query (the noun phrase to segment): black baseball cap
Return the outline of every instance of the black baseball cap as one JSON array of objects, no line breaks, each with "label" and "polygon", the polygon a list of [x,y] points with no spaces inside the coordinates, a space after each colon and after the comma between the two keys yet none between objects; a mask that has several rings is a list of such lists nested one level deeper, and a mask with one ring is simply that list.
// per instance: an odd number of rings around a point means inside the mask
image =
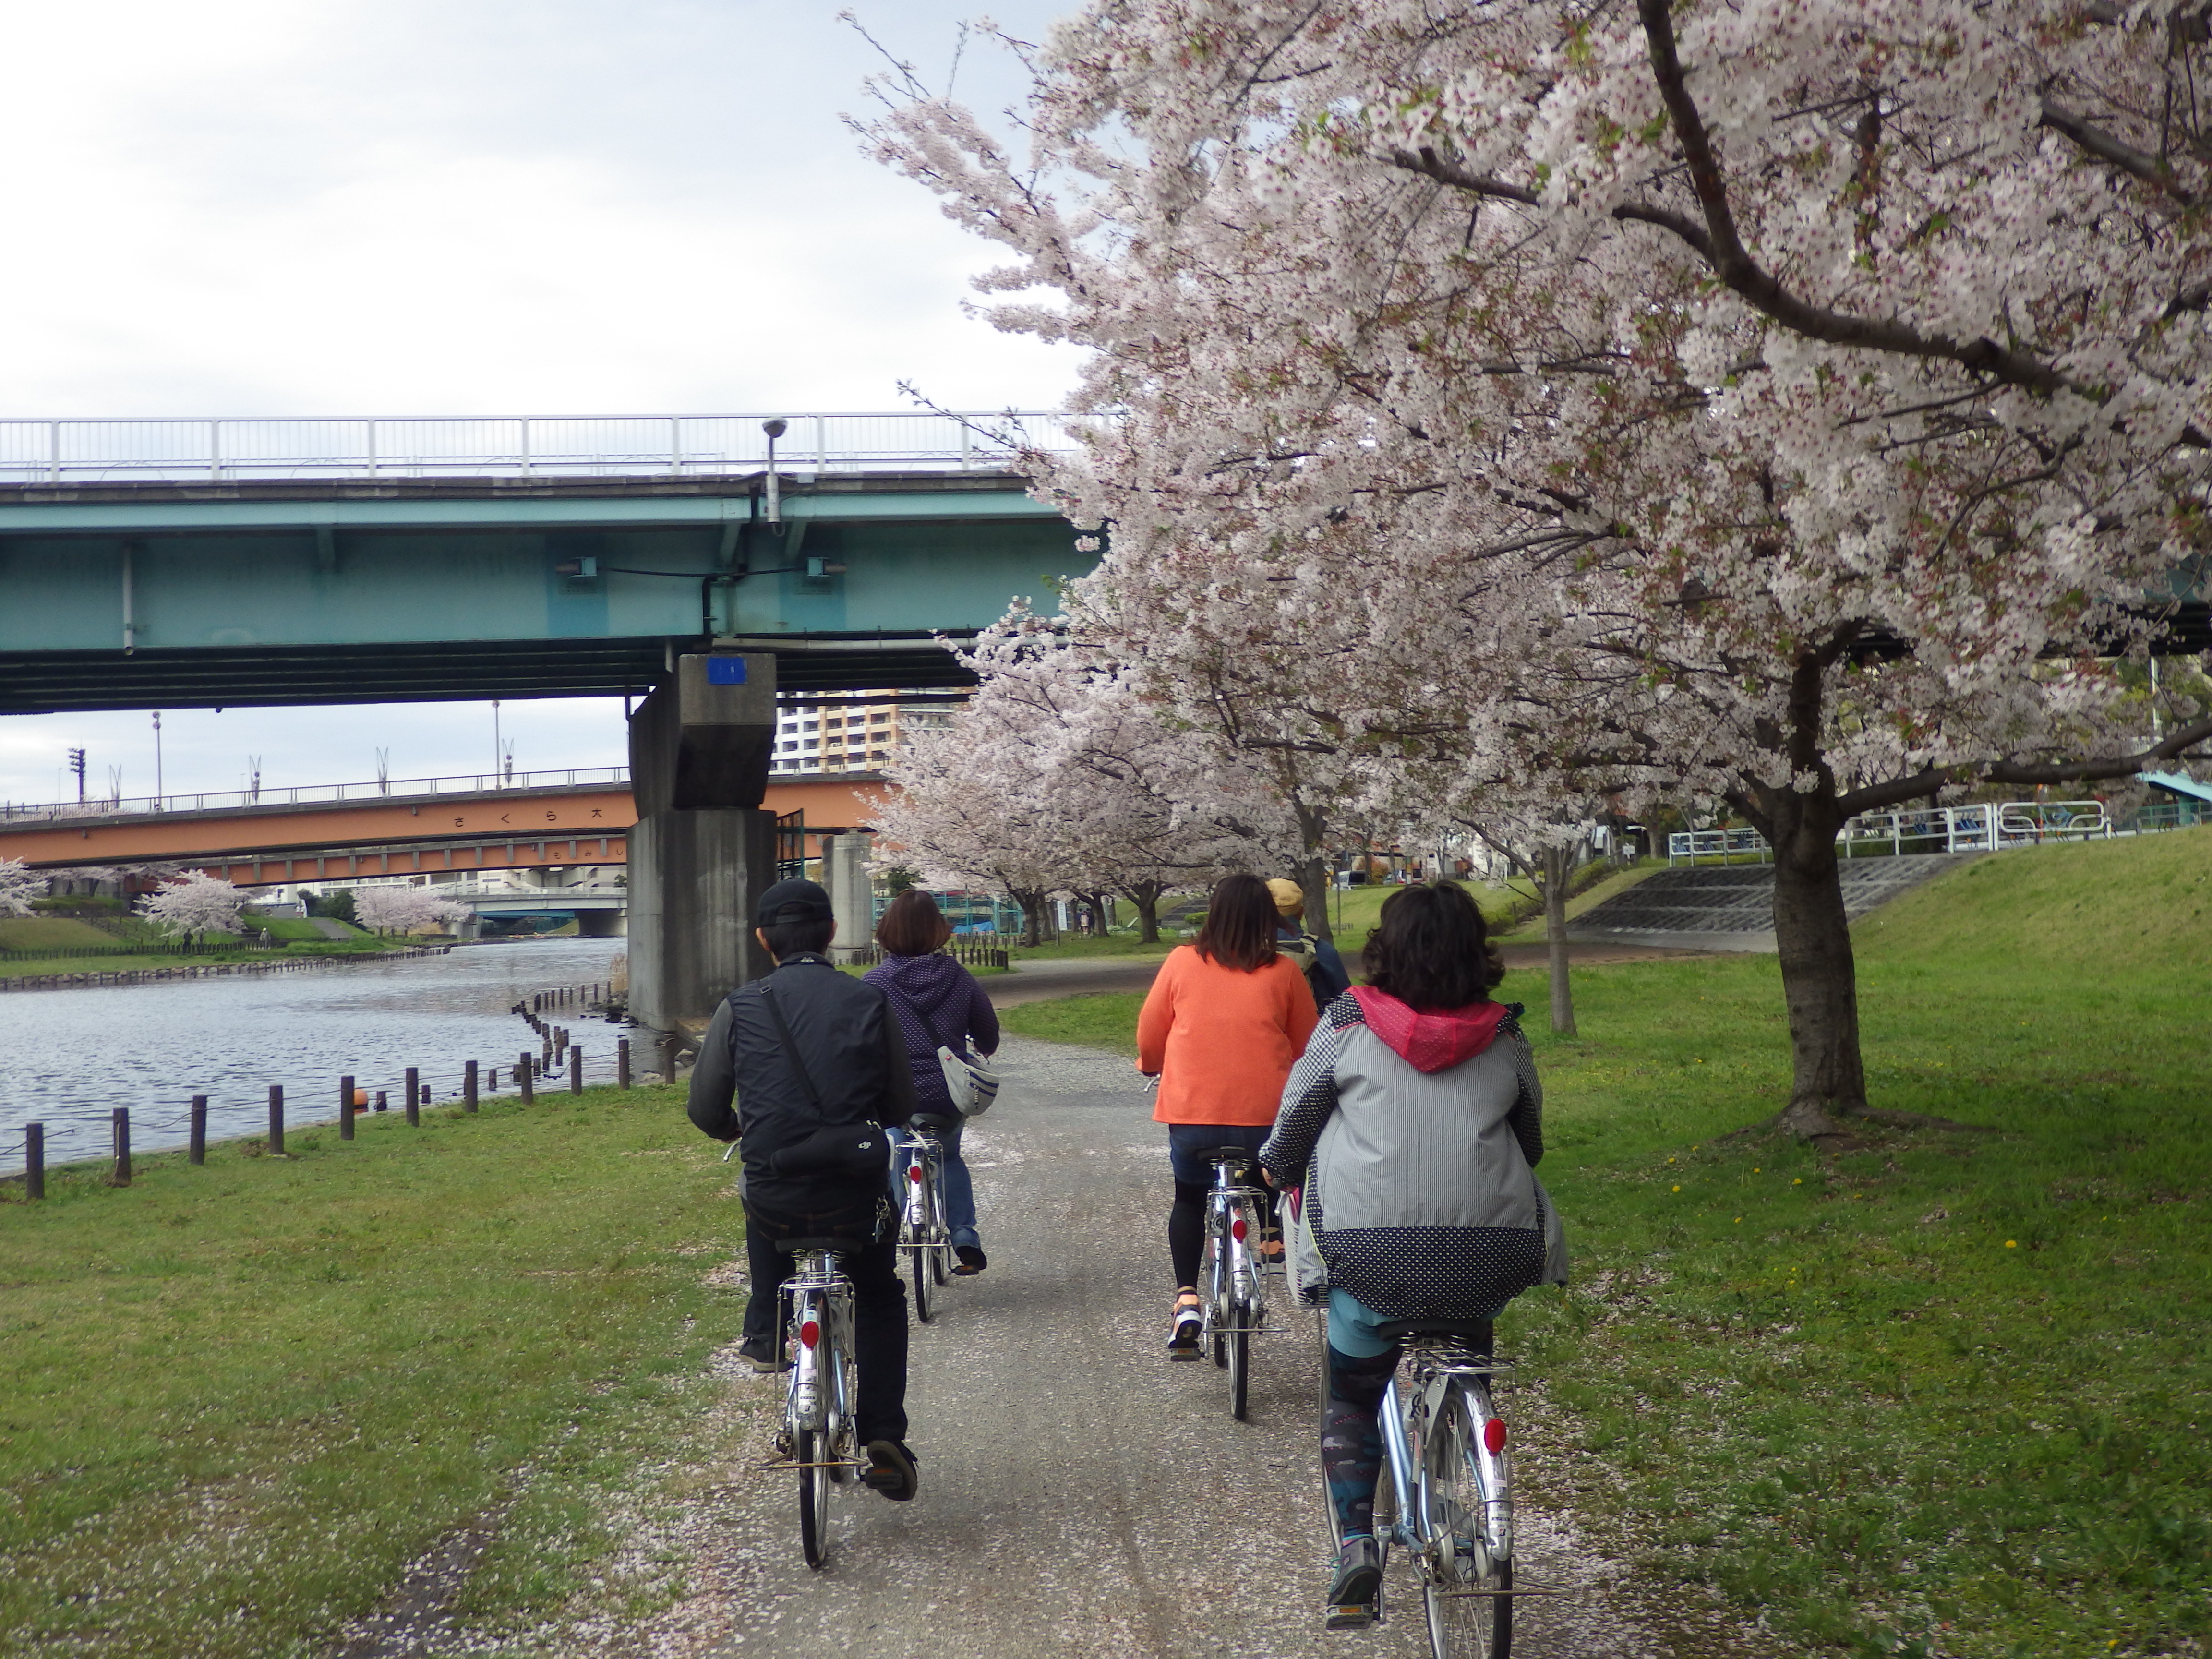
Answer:
[{"label": "black baseball cap", "polygon": [[787,923],[830,920],[833,913],[829,896],[822,886],[809,879],[795,878],[777,882],[763,892],[757,908],[756,925],[763,927]]}]

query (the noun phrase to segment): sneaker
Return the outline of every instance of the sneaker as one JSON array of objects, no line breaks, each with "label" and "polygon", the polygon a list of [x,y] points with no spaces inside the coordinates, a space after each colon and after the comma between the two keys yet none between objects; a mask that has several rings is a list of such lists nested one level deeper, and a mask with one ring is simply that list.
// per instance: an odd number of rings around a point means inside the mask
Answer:
[{"label": "sneaker", "polygon": [[1325,1628],[1331,1630],[1358,1629],[1372,1624],[1376,1616],[1382,1572],[1381,1552],[1375,1538],[1362,1535],[1346,1538],[1340,1547],[1339,1563],[1326,1595]]},{"label": "sneaker", "polygon": [[738,1356],[755,1373],[766,1375],[781,1372],[785,1367],[782,1357],[774,1352],[771,1339],[749,1339],[740,1343],[738,1351]]},{"label": "sneaker", "polygon": [[1173,1312],[1171,1331],[1168,1344],[1169,1356],[1173,1360],[1195,1360],[1199,1355],[1199,1348],[1204,1320],[1201,1305],[1194,1294],[1188,1301],[1179,1300]]},{"label": "sneaker", "polygon": [[956,1276],[973,1276],[984,1271],[988,1266],[988,1257],[979,1244],[962,1244],[955,1246],[954,1252],[959,1264],[952,1270]]},{"label": "sneaker", "polygon": [[870,1442],[866,1449],[871,1465],[862,1475],[864,1483],[895,1503],[910,1501],[920,1489],[916,1458],[902,1442],[883,1439]]}]

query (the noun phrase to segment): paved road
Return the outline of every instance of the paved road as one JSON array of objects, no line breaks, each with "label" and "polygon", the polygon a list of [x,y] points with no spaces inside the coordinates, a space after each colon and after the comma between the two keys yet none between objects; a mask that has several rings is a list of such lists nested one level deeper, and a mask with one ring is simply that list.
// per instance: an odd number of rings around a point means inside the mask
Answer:
[{"label": "paved road", "polygon": [[[693,1599],[629,1638],[657,1655],[959,1659],[1182,1659],[1182,1656],[1408,1656],[1425,1651],[1417,1592],[1403,1567],[1393,1569],[1389,1623],[1364,1635],[1324,1635],[1318,1613],[1328,1543],[1316,1458],[1316,1346],[1308,1318],[1291,1320],[1258,1346],[1249,1424],[1229,1418],[1223,1372],[1164,1359],[1166,1152],[1126,1060],[1094,1051],[1011,1039],[1001,1055],[1008,1081],[994,1113],[971,1127],[969,1141],[992,1269],[947,1288],[938,1321],[914,1333],[910,1402],[924,1484],[920,1498],[901,1507],[862,1491],[840,1497],[828,1570],[810,1573],[799,1558],[792,1478],[749,1473],[767,1455],[777,1389],[730,1367],[720,1465],[696,1472],[697,1504],[671,1540],[690,1554]],[[1524,1522],[1523,1581],[1565,1585],[1576,1593],[1554,1601],[1523,1601],[1522,1659],[1603,1659],[1715,1653],[1731,1644],[1681,1646],[1651,1636],[1611,1588],[1615,1569],[1577,1547],[1565,1529],[1533,1513]]]}]

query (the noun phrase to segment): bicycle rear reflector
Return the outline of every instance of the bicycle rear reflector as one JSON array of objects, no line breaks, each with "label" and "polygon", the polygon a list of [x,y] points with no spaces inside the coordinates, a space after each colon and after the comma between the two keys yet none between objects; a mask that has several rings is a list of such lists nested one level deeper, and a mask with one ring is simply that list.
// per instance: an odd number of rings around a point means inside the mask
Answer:
[{"label": "bicycle rear reflector", "polygon": [[819,1323],[812,1319],[801,1322],[799,1332],[799,1340],[804,1346],[809,1350],[815,1349],[819,1340],[822,1331]]},{"label": "bicycle rear reflector", "polygon": [[1483,1442],[1487,1451],[1494,1455],[1502,1452],[1507,1442],[1507,1427],[1503,1419],[1491,1418],[1483,1425]]},{"label": "bicycle rear reflector", "polygon": [[923,1172],[919,1164],[909,1164],[907,1171],[907,1177],[911,1184],[920,1184],[923,1178]]},{"label": "bicycle rear reflector", "polygon": [[1240,1216],[1231,1221],[1230,1230],[1232,1238],[1240,1243],[1246,1239],[1248,1231],[1248,1223]]}]

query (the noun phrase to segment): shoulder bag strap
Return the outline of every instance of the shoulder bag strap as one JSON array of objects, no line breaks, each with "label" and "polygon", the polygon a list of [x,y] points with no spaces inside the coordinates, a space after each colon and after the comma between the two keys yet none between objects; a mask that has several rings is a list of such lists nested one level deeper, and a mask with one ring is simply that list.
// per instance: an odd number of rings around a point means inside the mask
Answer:
[{"label": "shoulder bag strap", "polygon": [[763,1000],[766,1003],[787,1057],[798,1075],[811,1103],[819,1114],[822,1108],[821,1099],[799,1051],[783,1012],[771,988],[763,987]]}]

